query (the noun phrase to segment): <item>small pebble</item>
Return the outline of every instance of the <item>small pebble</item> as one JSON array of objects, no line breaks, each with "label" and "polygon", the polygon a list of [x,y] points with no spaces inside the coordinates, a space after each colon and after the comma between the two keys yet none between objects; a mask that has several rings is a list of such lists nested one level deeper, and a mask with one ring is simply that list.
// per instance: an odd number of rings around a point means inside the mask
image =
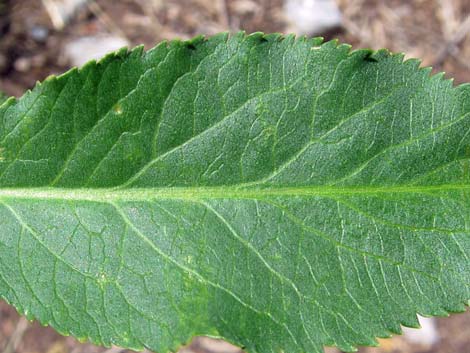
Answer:
[{"label": "small pebble", "polygon": [[334,0],[286,0],[284,7],[287,19],[290,24],[289,32],[293,32],[299,35],[307,35],[311,36],[315,35],[319,35],[330,29],[341,26],[342,21],[342,17],[338,7]]},{"label": "small pebble", "polygon": [[49,34],[49,30],[45,27],[37,25],[35,26],[33,26],[30,30],[30,37],[34,40],[41,43],[45,42],[47,39]]},{"label": "small pebble", "polygon": [[21,72],[26,72],[30,70],[31,68],[31,58],[21,57],[14,62],[14,67],[16,71]]}]

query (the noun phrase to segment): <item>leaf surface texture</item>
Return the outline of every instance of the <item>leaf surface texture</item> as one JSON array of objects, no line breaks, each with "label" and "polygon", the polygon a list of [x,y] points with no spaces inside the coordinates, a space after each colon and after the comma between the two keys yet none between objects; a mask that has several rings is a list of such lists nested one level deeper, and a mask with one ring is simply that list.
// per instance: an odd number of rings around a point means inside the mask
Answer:
[{"label": "leaf surface texture", "polygon": [[358,345],[375,345],[375,338],[400,332],[400,325],[417,326],[416,313],[439,316],[464,310],[470,299],[470,86],[453,87],[451,82],[419,68],[419,62],[383,51],[351,51],[349,46],[319,40],[256,34],[220,35],[205,39],[166,42],[147,52],[123,50],[58,77],[51,77],[18,100],[9,99],[0,106],[0,295],[23,313],[64,333],[101,344],[168,352],[199,334],[225,338],[251,352],[321,352],[324,345],[335,345],[350,352]]}]

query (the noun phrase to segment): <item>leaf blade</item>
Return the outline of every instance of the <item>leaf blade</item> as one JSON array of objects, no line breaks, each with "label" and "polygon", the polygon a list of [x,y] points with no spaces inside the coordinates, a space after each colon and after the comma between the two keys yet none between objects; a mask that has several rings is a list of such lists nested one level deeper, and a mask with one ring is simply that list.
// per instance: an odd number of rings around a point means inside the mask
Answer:
[{"label": "leaf blade", "polygon": [[0,255],[0,295],[27,314],[64,332],[99,343],[163,351],[173,350],[196,334],[223,337],[252,351],[321,351],[322,345],[335,345],[350,352],[358,344],[375,344],[375,338],[400,332],[400,324],[417,325],[415,314],[440,315],[463,310],[470,297],[469,181],[468,174],[470,91],[467,86],[453,87],[439,76],[432,77],[414,61],[402,62],[402,57],[385,52],[351,51],[347,46],[289,37],[238,34],[231,37],[224,34],[204,40],[163,44],[148,53],[122,51],[57,78],[51,78],[18,101],[0,107],[0,174]]}]

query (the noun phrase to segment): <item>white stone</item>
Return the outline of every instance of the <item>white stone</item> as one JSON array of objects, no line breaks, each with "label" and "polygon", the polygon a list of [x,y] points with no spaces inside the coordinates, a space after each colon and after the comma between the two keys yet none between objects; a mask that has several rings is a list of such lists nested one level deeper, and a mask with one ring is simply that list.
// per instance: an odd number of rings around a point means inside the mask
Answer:
[{"label": "white stone", "polygon": [[334,0],[286,0],[284,7],[285,9],[286,16],[290,24],[290,31],[300,35],[319,35],[329,29],[340,26],[342,21],[342,17],[338,7]]},{"label": "white stone", "polygon": [[403,329],[404,338],[411,343],[429,346],[431,346],[438,342],[440,338],[436,325],[435,319],[418,316],[421,327],[420,329],[406,328],[405,326]]},{"label": "white stone", "polygon": [[97,60],[109,53],[130,45],[128,41],[122,37],[116,36],[99,35],[99,36],[82,37],[68,43],[66,45],[64,49],[64,54],[73,66],[82,66],[92,60]]}]

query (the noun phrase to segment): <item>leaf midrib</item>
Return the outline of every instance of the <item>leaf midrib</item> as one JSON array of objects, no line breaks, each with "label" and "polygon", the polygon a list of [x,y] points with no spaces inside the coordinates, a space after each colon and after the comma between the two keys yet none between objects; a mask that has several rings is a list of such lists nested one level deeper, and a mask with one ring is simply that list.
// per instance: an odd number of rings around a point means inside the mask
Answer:
[{"label": "leaf midrib", "polygon": [[249,188],[241,186],[195,187],[159,187],[137,188],[54,188],[47,187],[35,188],[0,188],[0,199],[20,199],[86,201],[106,202],[117,201],[146,201],[158,199],[173,199],[190,200],[213,199],[262,199],[268,197],[303,197],[324,196],[357,195],[400,194],[422,194],[457,191],[470,191],[470,184],[445,184],[441,185],[372,186],[348,186],[344,187],[330,186],[268,186],[253,188]]}]

